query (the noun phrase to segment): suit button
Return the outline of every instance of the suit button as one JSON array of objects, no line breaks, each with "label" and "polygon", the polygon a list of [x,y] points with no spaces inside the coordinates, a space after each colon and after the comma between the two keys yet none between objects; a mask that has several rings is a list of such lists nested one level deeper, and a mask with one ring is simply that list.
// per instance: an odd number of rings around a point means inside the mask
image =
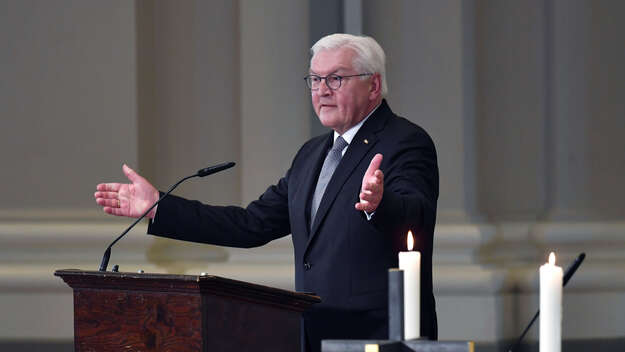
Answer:
[{"label": "suit button", "polygon": [[305,270],[310,270],[311,268],[311,264],[307,262],[305,262],[304,265]]}]

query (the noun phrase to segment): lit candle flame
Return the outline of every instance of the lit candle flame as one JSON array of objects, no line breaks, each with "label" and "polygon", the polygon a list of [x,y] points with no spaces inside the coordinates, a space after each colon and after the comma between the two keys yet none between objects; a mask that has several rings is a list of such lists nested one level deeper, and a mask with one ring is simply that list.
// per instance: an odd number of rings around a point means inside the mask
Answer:
[{"label": "lit candle flame", "polygon": [[414,246],[414,242],[413,235],[411,231],[409,231],[407,235],[407,247],[408,251],[412,251]]},{"label": "lit candle flame", "polygon": [[549,256],[549,264],[551,265],[555,265],[555,256],[554,252],[551,252]]}]

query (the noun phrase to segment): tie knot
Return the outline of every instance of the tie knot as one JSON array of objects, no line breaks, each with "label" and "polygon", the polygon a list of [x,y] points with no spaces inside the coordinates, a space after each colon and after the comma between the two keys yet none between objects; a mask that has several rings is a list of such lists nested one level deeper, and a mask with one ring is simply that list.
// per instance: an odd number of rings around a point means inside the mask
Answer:
[{"label": "tie knot", "polygon": [[335,141],[331,150],[331,151],[336,152],[341,152],[348,144],[340,135]]}]

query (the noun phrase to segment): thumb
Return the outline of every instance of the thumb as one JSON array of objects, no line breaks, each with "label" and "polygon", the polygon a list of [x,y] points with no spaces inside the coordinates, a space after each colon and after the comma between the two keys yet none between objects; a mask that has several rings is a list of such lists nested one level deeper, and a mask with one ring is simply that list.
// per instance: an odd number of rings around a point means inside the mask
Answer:
[{"label": "thumb", "polygon": [[141,176],[128,166],[125,164],[123,164],[123,168],[122,166],[123,171],[126,176],[133,184],[137,182],[140,182],[144,180]]},{"label": "thumb", "polygon": [[365,176],[372,176],[379,168],[383,159],[383,155],[379,153],[373,157],[367,170],[365,173]]}]

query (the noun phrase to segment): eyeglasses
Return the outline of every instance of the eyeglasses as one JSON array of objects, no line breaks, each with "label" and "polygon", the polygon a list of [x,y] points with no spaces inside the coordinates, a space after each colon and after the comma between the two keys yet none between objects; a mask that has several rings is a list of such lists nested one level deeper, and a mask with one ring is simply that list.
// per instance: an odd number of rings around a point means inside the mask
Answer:
[{"label": "eyeglasses", "polygon": [[333,90],[336,90],[340,88],[343,79],[352,77],[369,76],[374,75],[371,73],[362,73],[360,74],[351,75],[343,76],[332,74],[324,77],[317,75],[311,74],[304,77],[307,85],[311,90],[318,90],[320,87],[323,80],[325,79],[327,87]]}]

